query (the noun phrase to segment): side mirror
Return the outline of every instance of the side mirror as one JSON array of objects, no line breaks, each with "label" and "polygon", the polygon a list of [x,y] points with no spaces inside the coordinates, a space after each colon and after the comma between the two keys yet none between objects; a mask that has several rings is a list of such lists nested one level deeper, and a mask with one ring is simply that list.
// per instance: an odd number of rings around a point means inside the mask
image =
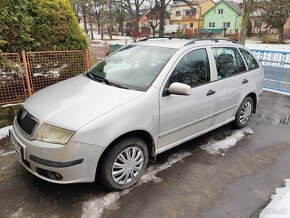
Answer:
[{"label": "side mirror", "polygon": [[168,91],[170,94],[185,95],[190,95],[191,93],[191,87],[188,85],[182,83],[176,82],[173,83],[169,86]]}]

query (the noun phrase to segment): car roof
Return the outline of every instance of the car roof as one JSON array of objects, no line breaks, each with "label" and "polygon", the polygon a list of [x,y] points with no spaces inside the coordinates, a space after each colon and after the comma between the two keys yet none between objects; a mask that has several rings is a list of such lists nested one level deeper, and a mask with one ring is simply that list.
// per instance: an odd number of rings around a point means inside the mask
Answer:
[{"label": "car roof", "polygon": [[224,39],[191,39],[177,38],[169,37],[166,37],[162,38],[146,38],[142,39],[135,44],[137,44],[147,46],[151,46],[162,47],[179,49],[185,46],[190,45],[199,45],[197,46],[206,45],[210,45],[227,46],[231,45],[235,46],[240,45],[236,41]]}]

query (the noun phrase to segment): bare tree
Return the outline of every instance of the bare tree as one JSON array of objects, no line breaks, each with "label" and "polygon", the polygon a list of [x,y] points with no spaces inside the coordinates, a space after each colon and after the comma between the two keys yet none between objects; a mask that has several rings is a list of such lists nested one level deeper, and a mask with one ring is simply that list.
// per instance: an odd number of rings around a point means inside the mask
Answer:
[{"label": "bare tree", "polygon": [[240,30],[239,40],[240,44],[241,44],[245,45],[245,42],[249,25],[249,23],[250,15],[255,8],[255,3],[256,5],[257,0],[243,0],[242,9],[241,25]]},{"label": "bare tree", "polygon": [[278,29],[279,38],[278,43],[283,43],[283,39],[284,27],[285,23],[286,23],[290,13],[290,4],[289,0],[267,0],[269,1],[265,1],[259,2],[260,6],[261,7],[262,7],[265,13],[263,14],[265,15],[267,24]]}]

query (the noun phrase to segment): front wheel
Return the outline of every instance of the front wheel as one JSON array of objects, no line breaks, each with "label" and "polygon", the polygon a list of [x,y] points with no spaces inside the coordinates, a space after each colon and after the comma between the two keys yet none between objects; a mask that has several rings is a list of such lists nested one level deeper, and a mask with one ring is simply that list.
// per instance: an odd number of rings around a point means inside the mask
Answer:
[{"label": "front wheel", "polygon": [[118,142],[110,149],[102,161],[100,168],[100,177],[104,185],[108,190],[113,191],[121,190],[132,186],[136,183],[146,169],[148,162],[148,150],[147,146],[143,140],[139,138],[135,137],[129,137]]},{"label": "front wheel", "polygon": [[236,114],[234,124],[237,129],[245,127],[249,120],[253,112],[253,102],[252,98],[248,96],[248,97],[245,98],[239,108]]}]

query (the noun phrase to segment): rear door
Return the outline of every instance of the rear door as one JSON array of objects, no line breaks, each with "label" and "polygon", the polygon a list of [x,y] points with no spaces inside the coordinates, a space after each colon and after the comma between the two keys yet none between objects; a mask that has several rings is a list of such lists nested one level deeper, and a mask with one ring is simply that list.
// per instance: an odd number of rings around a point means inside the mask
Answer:
[{"label": "rear door", "polygon": [[216,70],[216,78],[214,82],[212,82],[213,90],[216,91],[216,100],[214,108],[213,126],[215,126],[228,122],[233,119],[241,101],[244,95],[244,87],[248,82],[250,78],[248,78],[246,66],[238,50],[234,47],[212,47],[211,51],[215,61]]}]

